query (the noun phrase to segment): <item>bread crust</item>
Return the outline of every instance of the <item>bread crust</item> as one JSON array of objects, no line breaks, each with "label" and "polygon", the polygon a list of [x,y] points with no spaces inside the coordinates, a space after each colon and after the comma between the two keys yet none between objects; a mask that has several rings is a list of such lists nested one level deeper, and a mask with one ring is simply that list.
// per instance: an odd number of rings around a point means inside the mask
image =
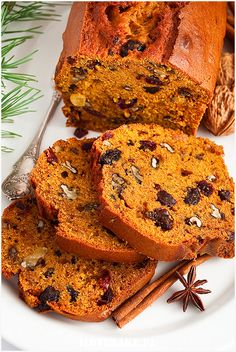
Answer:
[{"label": "bread crust", "polygon": [[69,252],[76,253],[81,256],[87,259],[92,259],[96,258],[98,260],[105,260],[110,262],[133,263],[140,262],[146,258],[143,254],[139,254],[136,250],[128,249],[126,251],[122,250],[109,251],[94,247],[85,242],[81,241],[77,241],[72,239],[67,238],[66,234],[59,229],[56,234],[56,241],[59,246]]},{"label": "bread crust", "polygon": [[234,243],[229,243],[219,238],[212,239],[208,242],[206,242],[202,247],[201,245],[189,248],[189,247],[182,244],[180,245],[166,245],[162,243],[158,243],[148,237],[148,234],[141,234],[127,222],[121,219],[105,205],[101,208],[100,219],[101,223],[112,231],[118,236],[126,239],[128,243],[142,253],[144,253],[151,258],[160,260],[161,261],[176,261],[185,259],[188,260],[195,258],[199,255],[208,254],[212,256],[217,256],[226,258],[230,258],[234,257]]},{"label": "bread crust", "polygon": [[[101,322],[107,319],[118,306],[120,306],[127,298],[132,296],[138,291],[146,284],[150,281],[154,274],[155,268],[153,270],[145,275],[141,276],[137,282],[129,288],[128,293],[126,290],[126,294],[118,297],[116,297],[116,302],[113,303],[111,308],[107,308],[107,309],[99,312],[93,313],[89,312],[83,315],[76,315],[69,311],[64,307],[59,305],[55,302],[48,302],[48,305],[51,309],[46,312],[41,312],[42,315],[51,311],[71,319],[76,320],[87,322]],[[33,295],[30,291],[25,291],[23,288],[19,279],[18,287],[19,291],[20,298],[28,305],[32,308],[36,308],[39,302],[37,297]]]}]

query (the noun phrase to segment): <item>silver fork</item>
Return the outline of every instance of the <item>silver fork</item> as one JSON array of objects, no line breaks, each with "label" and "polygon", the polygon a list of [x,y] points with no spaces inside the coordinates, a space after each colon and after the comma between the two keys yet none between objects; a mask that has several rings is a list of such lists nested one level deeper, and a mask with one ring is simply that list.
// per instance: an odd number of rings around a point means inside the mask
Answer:
[{"label": "silver fork", "polygon": [[5,179],[2,184],[2,190],[5,196],[10,200],[18,199],[23,197],[32,193],[32,187],[30,183],[29,176],[31,171],[34,166],[39,155],[39,151],[42,139],[43,136],[48,123],[55,111],[61,100],[61,96],[58,92],[54,91],[52,99],[50,105],[46,114],[43,121],[40,126],[32,141],[26,150],[18,160],[13,166],[13,170]]}]

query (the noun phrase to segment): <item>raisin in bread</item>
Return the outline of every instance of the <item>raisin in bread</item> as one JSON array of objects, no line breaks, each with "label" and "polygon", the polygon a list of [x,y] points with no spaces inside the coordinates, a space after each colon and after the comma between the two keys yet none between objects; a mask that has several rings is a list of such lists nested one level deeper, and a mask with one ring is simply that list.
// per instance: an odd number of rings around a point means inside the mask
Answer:
[{"label": "raisin in bread", "polygon": [[90,150],[93,140],[84,140],[78,141],[75,137],[66,141],[59,140],[50,148],[41,154],[31,174],[32,183],[35,188],[35,192],[41,214],[50,219],[58,220],[56,239],[59,246],[64,249],[78,254],[86,258],[99,259],[116,262],[134,262],[143,260],[145,258],[126,243],[115,236],[111,231],[107,230],[101,226],[97,212],[99,206],[96,193],[92,186],[90,166]]},{"label": "raisin in bread", "polygon": [[194,258],[199,254],[207,253],[213,256],[227,257],[234,257],[234,187],[223,160],[223,148],[206,139],[189,136],[179,131],[168,130],[156,125],[137,125],[125,125],[113,131],[108,131],[95,141],[92,148],[93,174],[101,202],[101,222],[118,236],[126,240],[134,248],[148,256],[156,259],[168,261]]},{"label": "raisin in bread", "polygon": [[148,123],[156,123],[175,129],[180,129],[189,134],[195,134],[206,107],[212,97],[217,76],[226,23],[226,3],[222,2],[151,2],[75,2],[72,7],[66,30],[63,36],[64,46],[56,70],[55,77],[56,87],[62,94],[65,104],[63,111],[68,119],[67,124],[95,130],[103,131],[117,127],[125,123],[137,122]]},{"label": "raisin in bread", "polygon": [[110,263],[102,261],[88,260],[82,258],[60,250],[55,241],[54,237],[55,230],[50,221],[43,219],[39,215],[35,199],[27,198],[14,202],[4,210],[2,221],[2,272],[4,277],[8,279],[14,275],[18,274],[20,294],[28,305],[40,312],[53,311],[71,318],[86,321],[100,321],[106,319],[116,307],[146,284],[154,274],[156,263],[147,259],[137,264],[126,264]]}]

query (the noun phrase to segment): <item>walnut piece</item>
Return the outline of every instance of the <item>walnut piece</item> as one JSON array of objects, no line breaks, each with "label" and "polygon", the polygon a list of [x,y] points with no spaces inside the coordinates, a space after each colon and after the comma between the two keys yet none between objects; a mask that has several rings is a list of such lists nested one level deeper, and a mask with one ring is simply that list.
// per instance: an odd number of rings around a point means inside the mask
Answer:
[{"label": "walnut piece", "polygon": [[235,82],[234,75],[234,54],[228,53],[223,53],[222,56],[220,65],[220,69],[218,75],[217,81],[217,85],[226,85],[232,90],[234,86],[234,80]]},{"label": "walnut piece", "polygon": [[160,146],[166,148],[170,153],[174,153],[174,149],[167,143],[160,143]]},{"label": "walnut piece", "polygon": [[213,98],[211,103],[206,112],[203,120],[206,127],[215,135],[219,136],[224,135],[228,135],[234,132],[235,127],[234,104],[234,54],[226,53],[222,55],[221,61],[221,65]]},{"label": "walnut piece", "polygon": [[197,216],[194,216],[189,219],[188,220],[191,225],[195,225],[200,228],[202,226],[202,222],[201,221]]},{"label": "walnut piece", "polygon": [[65,161],[67,162],[61,164],[61,165],[71,171],[72,173],[77,174],[77,169],[73,167],[69,161]]},{"label": "walnut piece", "polygon": [[47,248],[45,247],[40,247],[36,249],[32,254],[25,257],[21,264],[22,267],[27,268],[34,268],[36,266],[40,259],[43,259],[47,251]]},{"label": "walnut piece", "polygon": [[219,136],[224,135],[228,135],[234,132],[235,127],[234,104],[234,94],[226,85],[222,86],[221,85],[216,87],[215,94],[211,103],[205,114],[204,122],[206,127],[215,135]]},{"label": "walnut piece", "polygon": [[223,218],[222,217],[222,216],[218,208],[213,204],[211,204],[212,214],[211,212],[212,217],[219,219]]},{"label": "walnut piece", "polygon": [[77,189],[74,188],[70,189],[69,188],[67,185],[62,184],[61,186],[60,186],[63,191],[62,197],[65,198],[72,200],[74,200],[78,197],[78,193]]},{"label": "walnut piece", "polygon": [[139,168],[134,165],[132,165],[130,169],[131,169],[131,172],[135,179],[137,183],[141,184],[143,180],[143,177],[140,172]]}]

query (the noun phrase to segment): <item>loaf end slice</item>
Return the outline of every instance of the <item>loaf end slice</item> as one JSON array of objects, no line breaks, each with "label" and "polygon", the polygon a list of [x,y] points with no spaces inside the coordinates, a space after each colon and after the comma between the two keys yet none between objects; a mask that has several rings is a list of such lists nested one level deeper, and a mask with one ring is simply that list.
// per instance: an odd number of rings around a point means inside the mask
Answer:
[{"label": "loaf end slice", "polygon": [[87,260],[73,254],[61,250],[55,242],[55,230],[51,223],[39,216],[35,198],[27,198],[15,202],[5,209],[2,218],[2,273],[7,280],[18,273],[20,295],[27,304],[39,312],[54,311],[70,318],[85,321],[101,321],[107,318],[115,308],[132,295],[151,279],[155,271],[156,261],[145,260],[141,263],[128,265],[94,260]]}]

